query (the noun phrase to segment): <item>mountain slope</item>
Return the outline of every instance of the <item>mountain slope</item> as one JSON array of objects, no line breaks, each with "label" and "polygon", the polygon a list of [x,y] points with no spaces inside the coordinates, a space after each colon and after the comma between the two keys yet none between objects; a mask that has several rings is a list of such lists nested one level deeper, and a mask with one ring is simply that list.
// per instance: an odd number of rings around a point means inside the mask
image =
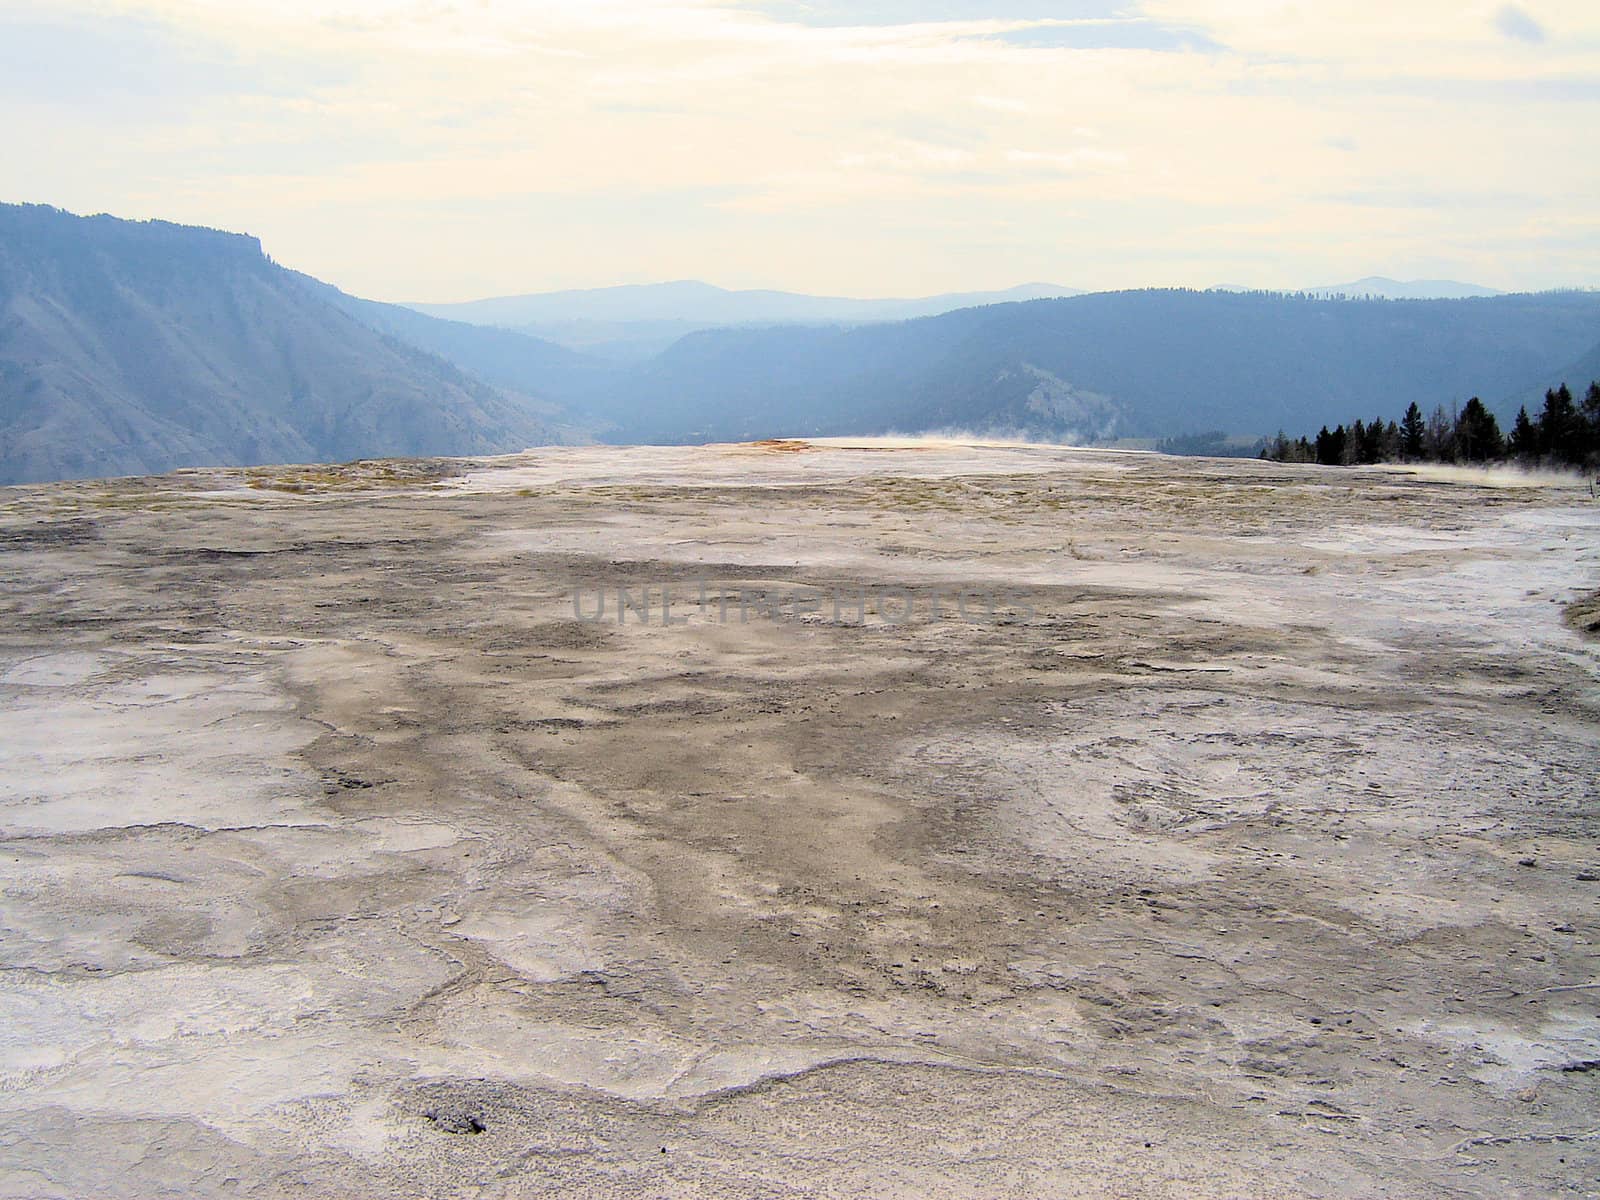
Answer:
[{"label": "mountain slope", "polygon": [[1518,405],[1526,407],[1531,416],[1536,416],[1542,410],[1546,391],[1565,383],[1577,400],[1581,401],[1591,383],[1600,381],[1600,341],[1574,360],[1565,364],[1559,369],[1539,375],[1533,383],[1508,401],[1507,408],[1513,412]]},{"label": "mountain slope", "polygon": [[533,294],[453,304],[411,304],[409,308],[438,318],[514,329],[573,348],[623,360],[640,360],[665,349],[680,337],[709,328],[781,324],[862,323],[906,320],[977,306],[1080,294],[1074,290],[1040,282],[995,292],[956,293],[912,299],[861,299],[758,290],[732,291],[697,281],[678,282]]},{"label": "mountain slope", "polygon": [[1264,294],[1141,290],[960,311],[913,322],[846,329],[784,328],[697,333],[631,374],[607,399],[620,438],[667,441],[958,429],[1080,441],[1129,436],[1156,437],[1212,429],[1250,435],[1402,410],[1413,399],[1426,408],[1479,394],[1506,418],[1510,397],[1584,352],[1600,333],[1600,293],[1557,293],[1459,301],[1369,302]]},{"label": "mountain slope", "polygon": [[297,277],[269,262],[254,238],[162,223],[78,217],[43,206],[0,206],[0,483],[149,472],[187,465],[340,460],[370,456],[505,451],[551,439],[553,430],[524,403],[472,378],[450,363],[371,329],[317,295]]},{"label": "mountain slope", "polygon": [[[491,384],[530,397],[583,395],[608,382],[617,373],[614,365],[574,351],[562,345],[519,331],[430,316],[406,307],[354,297],[311,276],[296,275],[309,290],[372,329],[447,360]],[[559,410],[547,403],[546,407],[559,414]]]}]

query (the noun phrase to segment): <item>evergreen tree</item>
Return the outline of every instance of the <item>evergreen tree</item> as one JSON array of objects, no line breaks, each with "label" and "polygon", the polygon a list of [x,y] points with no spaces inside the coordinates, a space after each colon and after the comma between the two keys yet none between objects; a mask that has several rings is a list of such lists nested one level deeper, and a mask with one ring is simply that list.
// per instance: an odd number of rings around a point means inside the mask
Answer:
[{"label": "evergreen tree", "polygon": [[1600,380],[1590,384],[1580,409],[1580,417],[1583,427],[1583,459],[1586,464],[1600,465]]},{"label": "evergreen tree", "polygon": [[1530,461],[1537,458],[1539,451],[1538,433],[1528,415],[1526,406],[1522,406],[1515,420],[1507,448],[1511,456],[1521,460]]},{"label": "evergreen tree", "polygon": [[1314,461],[1314,449],[1305,437],[1291,441],[1281,429],[1276,437],[1270,440],[1261,453],[1262,458],[1282,463],[1308,463]]},{"label": "evergreen tree", "polygon": [[1576,464],[1581,461],[1583,449],[1579,435],[1580,429],[1577,412],[1570,389],[1564,382],[1558,389],[1547,390],[1544,408],[1538,420],[1538,432],[1541,455],[1557,463]]},{"label": "evergreen tree", "polygon": [[1440,404],[1428,418],[1423,438],[1423,456],[1430,461],[1441,462],[1454,461],[1455,455],[1453,441],[1455,418]]},{"label": "evergreen tree", "polygon": [[1504,442],[1496,419],[1476,396],[1467,402],[1457,419],[1453,433],[1453,441],[1457,457],[1470,462],[1480,462],[1500,459],[1504,454]]},{"label": "evergreen tree", "polygon": [[1406,410],[1400,426],[1401,447],[1400,451],[1403,458],[1412,460],[1420,459],[1424,453],[1425,422],[1419,406],[1413,401]]},{"label": "evergreen tree", "polygon": [[1380,451],[1380,461],[1391,462],[1398,460],[1401,456],[1401,431],[1395,422],[1390,420],[1384,430]]},{"label": "evergreen tree", "polygon": [[1339,465],[1342,461],[1345,436],[1344,426],[1340,425],[1336,432],[1330,432],[1326,426],[1322,427],[1316,438],[1315,448],[1316,462],[1321,465]]},{"label": "evergreen tree", "polygon": [[1379,415],[1366,428],[1361,450],[1361,462],[1368,464],[1374,464],[1384,460],[1384,437],[1385,427],[1383,418]]}]

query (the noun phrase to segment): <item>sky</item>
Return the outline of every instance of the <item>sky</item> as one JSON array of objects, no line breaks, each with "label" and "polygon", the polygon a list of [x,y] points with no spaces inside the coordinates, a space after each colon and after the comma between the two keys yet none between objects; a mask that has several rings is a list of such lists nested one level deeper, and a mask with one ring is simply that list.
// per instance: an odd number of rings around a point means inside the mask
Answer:
[{"label": "sky", "polygon": [[1590,0],[1342,0],[1338,3],[1273,0],[861,0],[527,0],[0,0],[0,200],[213,226],[257,235],[274,259],[374,299],[442,302],[536,291],[682,279],[838,295],[907,296],[1045,282],[1087,289],[1145,286],[1316,287],[1370,275],[1460,279],[1510,290],[1600,285],[1600,4]]}]

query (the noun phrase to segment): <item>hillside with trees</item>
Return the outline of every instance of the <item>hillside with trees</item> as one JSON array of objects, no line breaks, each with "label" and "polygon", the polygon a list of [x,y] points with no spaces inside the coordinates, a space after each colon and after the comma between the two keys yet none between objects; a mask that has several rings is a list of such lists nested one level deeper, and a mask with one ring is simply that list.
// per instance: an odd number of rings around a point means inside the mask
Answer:
[{"label": "hillside with trees", "polygon": [[1086,443],[1220,431],[1255,438],[1281,426],[1312,428],[1338,413],[1380,411],[1398,396],[1415,397],[1425,412],[1476,392],[1503,424],[1516,413],[1514,398],[1580,360],[1600,340],[1600,293],[1569,292],[1459,300],[1331,300],[1298,295],[1157,290],[1107,293],[978,308],[908,322],[843,329],[795,326],[696,333],[580,400],[614,426],[606,441],[684,442],[786,436],[963,431]]}]

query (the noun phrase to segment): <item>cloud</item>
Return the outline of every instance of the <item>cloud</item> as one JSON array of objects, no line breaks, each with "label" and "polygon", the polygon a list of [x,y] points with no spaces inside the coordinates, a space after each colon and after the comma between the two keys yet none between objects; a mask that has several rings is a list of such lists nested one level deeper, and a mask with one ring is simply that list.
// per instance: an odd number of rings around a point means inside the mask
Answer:
[{"label": "cloud", "polygon": [[1127,5],[1108,0],[930,0],[735,0],[728,5],[762,13],[778,20],[817,27],[896,26],[931,23],[988,20],[1019,22],[1062,20],[1112,20],[1122,16]]},{"label": "cloud", "polygon": [[159,115],[179,115],[199,104],[214,104],[232,98],[261,95],[291,96],[340,79],[339,67],[255,52],[232,41],[191,33],[145,15],[116,13],[94,14],[40,10],[8,14],[0,7],[0,96],[14,101],[95,111],[118,124]]},{"label": "cloud", "polygon": [[1011,150],[1006,153],[1006,161],[1027,166],[1038,166],[1069,172],[1088,170],[1126,167],[1130,157],[1123,151],[1102,149],[1095,147],[1081,147],[1069,151],[1047,152],[1028,150]]},{"label": "cloud", "polygon": [[[1237,282],[1286,286],[1339,275],[1346,260],[1436,263],[1431,273],[1537,287],[1600,280],[1600,242],[1585,200],[1599,193],[1600,9],[1588,0],[1539,0],[1552,35],[1535,54],[1513,52],[1495,18],[1497,0],[1420,0],[1350,0],[1336,7],[1291,0],[815,0],[751,4],[702,0],[0,0],[0,58],[0,119],[7,127],[0,196],[250,230],[281,260],[377,298],[443,299],[640,279],[709,276],[728,284],[867,294],[963,290],[1047,275],[1078,286]],[[1529,178],[1539,179],[1538,225],[1520,197]]]},{"label": "cloud", "polygon": [[1521,8],[1513,4],[1505,4],[1494,15],[1494,26],[1505,38],[1536,44],[1544,42],[1546,38],[1545,30],[1537,21]]},{"label": "cloud", "polygon": [[1192,28],[1179,28],[1141,20],[1112,20],[1036,22],[990,35],[998,40],[1020,47],[1092,50],[1196,51],[1219,52],[1223,47],[1200,31]]}]

